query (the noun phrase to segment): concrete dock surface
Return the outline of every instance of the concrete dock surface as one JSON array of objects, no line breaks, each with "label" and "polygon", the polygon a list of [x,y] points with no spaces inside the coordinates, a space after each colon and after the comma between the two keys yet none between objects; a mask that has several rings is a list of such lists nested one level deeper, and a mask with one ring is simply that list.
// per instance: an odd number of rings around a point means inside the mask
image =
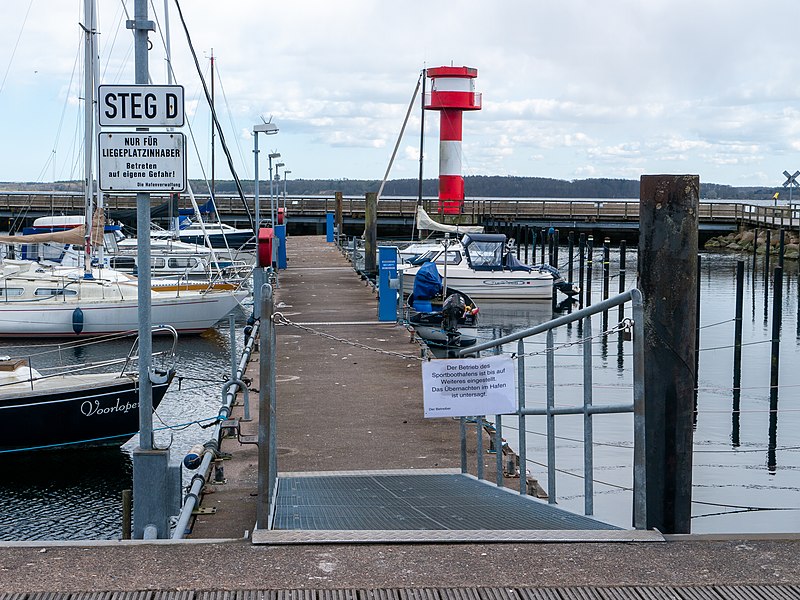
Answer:
[{"label": "concrete dock surface", "polygon": [[[89,592],[94,599],[135,597],[111,592],[164,592],[134,596],[141,600],[166,597],[221,599],[268,598],[366,600],[381,598],[418,600],[570,598],[800,598],[800,535],[666,536],[665,542],[583,543],[449,543],[255,545],[251,543],[258,499],[257,446],[239,445],[235,438],[225,440],[224,485],[209,485],[187,541],[0,542],[0,600],[37,598],[77,600]],[[276,307],[292,324],[278,327],[278,465],[281,472],[459,468],[458,421],[454,419],[423,419],[419,349],[403,326],[378,323],[375,293],[360,279],[337,249],[319,236],[289,238],[289,269],[280,273]],[[249,367],[252,422],[240,424],[243,436],[256,433],[259,354]],[[486,478],[494,481],[494,455],[486,455]],[[475,472],[474,440],[470,441],[470,472]]]}]

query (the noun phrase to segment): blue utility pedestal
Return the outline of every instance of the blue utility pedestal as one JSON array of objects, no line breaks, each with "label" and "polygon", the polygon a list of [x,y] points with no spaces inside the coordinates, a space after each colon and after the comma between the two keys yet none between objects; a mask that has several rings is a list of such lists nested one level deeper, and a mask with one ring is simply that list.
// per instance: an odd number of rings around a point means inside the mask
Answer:
[{"label": "blue utility pedestal", "polygon": [[277,267],[280,271],[287,268],[286,236],[286,225],[277,225],[274,229],[275,236],[278,244],[277,251]]},{"label": "blue utility pedestal", "polygon": [[398,293],[396,285],[397,279],[397,259],[398,253],[396,247],[378,246],[379,288],[379,306],[378,315],[379,321],[396,321],[397,317],[397,295]]},{"label": "blue utility pedestal", "polygon": [[326,242],[334,242],[335,240],[334,229],[335,231],[334,222],[334,213],[326,213]]}]

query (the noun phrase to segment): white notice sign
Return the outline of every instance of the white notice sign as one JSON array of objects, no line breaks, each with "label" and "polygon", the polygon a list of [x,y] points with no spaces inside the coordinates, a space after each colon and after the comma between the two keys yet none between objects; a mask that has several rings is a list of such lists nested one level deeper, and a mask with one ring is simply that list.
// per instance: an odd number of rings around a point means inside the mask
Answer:
[{"label": "white notice sign", "polygon": [[104,132],[99,135],[98,147],[99,163],[98,178],[100,190],[106,191],[155,192],[160,191],[177,192],[186,190],[186,178],[185,137],[182,133],[170,132],[152,132],[110,133]]},{"label": "white notice sign", "polygon": [[470,416],[515,413],[517,408],[514,380],[513,360],[508,356],[494,356],[485,358],[445,359],[422,362],[424,417],[439,417]]}]

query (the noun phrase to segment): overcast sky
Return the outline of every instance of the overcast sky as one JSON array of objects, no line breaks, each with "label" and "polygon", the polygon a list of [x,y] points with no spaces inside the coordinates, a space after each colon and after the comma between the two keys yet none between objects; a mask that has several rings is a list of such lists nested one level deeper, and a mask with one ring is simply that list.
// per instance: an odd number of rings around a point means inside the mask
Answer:
[{"label": "overcast sky", "polygon": [[[483,110],[464,114],[463,175],[512,175],[578,179],[591,177],[632,178],[654,173],[699,174],[702,182],[738,185],[782,185],[784,170],[800,170],[800,41],[796,0],[598,0],[402,1],[361,0],[272,2],[261,0],[179,0],[208,85],[212,48],[218,73],[215,88],[216,104],[240,179],[253,178],[253,125],[270,116],[280,129],[278,136],[260,137],[260,149],[280,152],[291,178],[382,179],[422,68],[462,64],[478,69],[477,90],[483,93]],[[0,181],[46,181],[82,178],[82,43],[83,0],[15,0],[0,2],[0,17],[5,35],[0,42]],[[177,82],[185,86],[190,148],[189,177],[211,177],[208,111],[174,0],[169,1],[173,63]],[[134,83],[133,43],[121,0],[98,0],[101,83]],[[418,99],[389,178],[414,178],[418,175],[420,113]],[[151,35],[150,67],[153,83],[166,84],[163,0],[152,0],[149,15],[161,28]],[[428,112],[425,121],[425,178],[438,176],[438,114]],[[231,179],[219,144],[214,165],[216,179]],[[262,153],[261,179],[267,179],[266,153]],[[133,14],[133,0],[126,0],[127,10]]]}]

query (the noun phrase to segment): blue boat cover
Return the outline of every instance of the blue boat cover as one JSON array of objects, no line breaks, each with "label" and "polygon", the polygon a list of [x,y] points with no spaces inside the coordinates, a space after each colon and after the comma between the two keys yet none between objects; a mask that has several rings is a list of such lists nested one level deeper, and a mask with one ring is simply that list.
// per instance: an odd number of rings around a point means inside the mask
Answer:
[{"label": "blue boat cover", "polygon": [[442,286],[442,280],[434,262],[425,262],[419,269],[414,279],[413,294],[415,298],[420,300],[431,299],[441,292]]}]

